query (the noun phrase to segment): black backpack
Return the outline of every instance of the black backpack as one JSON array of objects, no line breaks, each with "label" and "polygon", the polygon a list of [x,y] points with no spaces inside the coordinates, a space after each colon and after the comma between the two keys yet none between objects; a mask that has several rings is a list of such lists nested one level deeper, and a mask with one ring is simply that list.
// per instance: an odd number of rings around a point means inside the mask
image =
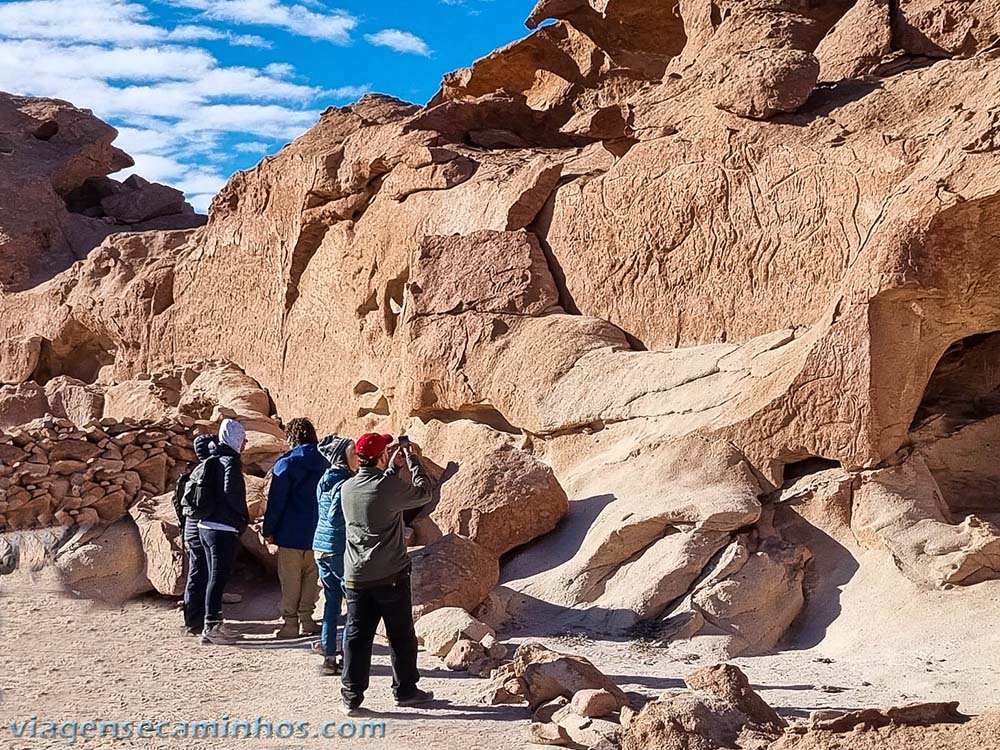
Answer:
[{"label": "black backpack", "polygon": [[215,507],[218,491],[220,462],[218,457],[213,456],[199,463],[184,480],[184,485],[181,491],[180,506],[184,516],[197,520],[204,520],[210,517]]},{"label": "black backpack", "polygon": [[178,478],[176,482],[173,497],[173,506],[182,530],[185,523],[185,519],[183,503],[183,498],[185,490],[191,476],[192,471],[187,471]]}]

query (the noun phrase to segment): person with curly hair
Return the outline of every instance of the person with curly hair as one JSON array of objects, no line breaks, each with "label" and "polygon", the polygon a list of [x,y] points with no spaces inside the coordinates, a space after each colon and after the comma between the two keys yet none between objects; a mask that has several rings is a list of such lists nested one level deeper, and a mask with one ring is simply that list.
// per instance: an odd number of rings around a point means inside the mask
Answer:
[{"label": "person with curly hair", "polygon": [[313,540],[318,521],[317,486],[330,464],[319,451],[316,431],[309,419],[297,418],[289,422],[284,432],[291,449],[274,464],[262,534],[268,543],[277,545],[278,575],[282,593],[281,613],[284,623],[275,635],[279,640],[319,634],[322,626],[313,619],[319,595],[319,573],[313,551]]}]

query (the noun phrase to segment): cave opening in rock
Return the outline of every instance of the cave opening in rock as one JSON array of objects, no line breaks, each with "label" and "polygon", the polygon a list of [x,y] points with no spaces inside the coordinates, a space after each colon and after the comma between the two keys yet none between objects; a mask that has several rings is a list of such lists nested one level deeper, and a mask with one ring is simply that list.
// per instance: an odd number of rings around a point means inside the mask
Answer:
[{"label": "cave opening in rock", "polygon": [[986,419],[1000,414],[1000,332],[989,332],[966,337],[952,344],[941,357],[926,387],[923,398],[914,416],[911,431],[935,419],[944,418],[954,425]]},{"label": "cave opening in rock", "polygon": [[1000,330],[970,336],[953,343],[940,358],[931,376],[910,428],[908,446],[916,458],[924,462],[937,483],[941,498],[957,522],[972,513],[996,523],[1000,522],[1000,433]]},{"label": "cave opening in rock", "polygon": [[809,456],[803,459],[786,464],[783,470],[783,481],[785,485],[810,475],[833,469],[841,468],[841,463],[835,460],[817,456]]},{"label": "cave opening in rock", "polygon": [[60,128],[58,122],[54,120],[48,120],[41,123],[32,133],[33,137],[42,141],[48,141],[58,134]]}]

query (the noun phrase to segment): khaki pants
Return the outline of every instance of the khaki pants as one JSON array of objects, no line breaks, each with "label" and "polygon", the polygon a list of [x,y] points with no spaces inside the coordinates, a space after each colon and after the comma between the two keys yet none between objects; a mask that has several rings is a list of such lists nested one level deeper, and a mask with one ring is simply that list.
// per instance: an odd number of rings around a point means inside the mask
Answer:
[{"label": "khaki pants", "polygon": [[319,594],[319,575],[313,551],[279,547],[277,554],[278,573],[282,594],[282,617],[287,621],[309,623],[313,622],[313,616]]}]

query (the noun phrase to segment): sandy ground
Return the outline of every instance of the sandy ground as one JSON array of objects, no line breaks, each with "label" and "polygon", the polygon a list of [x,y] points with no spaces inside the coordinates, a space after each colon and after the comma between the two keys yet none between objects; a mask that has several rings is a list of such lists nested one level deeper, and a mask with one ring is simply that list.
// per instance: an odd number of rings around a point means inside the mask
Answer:
[{"label": "sandy ground", "polygon": [[[114,610],[62,595],[43,583],[14,576],[0,579],[0,629],[5,647],[0,676],[0,748],[31,750],[72,746],[65,740],[14,738],[7,723],[27,719],[66,721],[199,721],[230,720],[309,721],[313,732],[326,722],[346,721],[337,713],[339,679],[321,676],[307,640],[278,644],[269,637],[277,625],[277,584],[245,571],[230,589],[245,596],[242,604],[229,606],[227,616],[249,638],[243,647],[204,646],[180,633],[180,614],[170,602],[150,596]],[[959,700],[967,714],[1000,707],[1000,656],[996,630],[1000,609],[1000,581],[961,590],[933,592],[919,590],[897,572],[886,554],[852,551],[813,539],[819,587],[811,593],[810,604],[781,650],[769,656],[735,659],[765,699],[790,718],[805,717],[814,709],[886,706],[925,700]],[[422,750],[435,747],[491,750],[522,746],[529,713],[524,708],[487,706],[477,702],[486,682],[445,671],[439,661],[421,654],[422,684],[440,699],[424,711],[399,710],[391,702],[386,648],[378,645],[373,683],[367,703],[371,715],[357,719],[359,732],[366,722],[384,723],[385,739],[160,739],[78,740],[74,747],[196,750],[220,747],[273,749],[364,747]],[[681,655],[674,661],[662,650],[640,642],[594,640],[581,633],[544,637],[522,630],[515,640],[538,639],[556,648],[586,655],[640,702],[683,685],[682,676],[710,662]]]}]

